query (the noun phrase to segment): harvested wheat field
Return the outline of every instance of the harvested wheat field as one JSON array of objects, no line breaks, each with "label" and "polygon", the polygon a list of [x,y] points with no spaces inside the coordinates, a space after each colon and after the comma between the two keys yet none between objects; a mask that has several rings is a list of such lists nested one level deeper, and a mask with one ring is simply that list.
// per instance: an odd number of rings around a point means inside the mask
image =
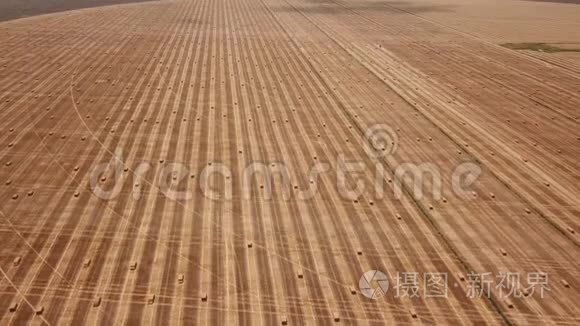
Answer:
[{"label": "harvested wheat field", "polygon": [[380,1],[368,0],[89,0],[5,1],[0,8],[0,198],[0,324],[291,325],[492,324],[579,325],[580,319],[580,5],[577,1],[473,0]]}]

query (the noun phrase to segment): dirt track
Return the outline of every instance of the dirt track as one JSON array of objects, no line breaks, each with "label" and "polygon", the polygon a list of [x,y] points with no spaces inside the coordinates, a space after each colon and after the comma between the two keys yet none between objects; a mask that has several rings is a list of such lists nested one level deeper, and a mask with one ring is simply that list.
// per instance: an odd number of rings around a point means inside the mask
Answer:
[{"label": "dirt track", "polygon": [[[562,57],[514,51],[398,6],[397,2],[272,0],[182,0],[149,2],[94,8],[0,23],[0,270],[0,324],[19,324],[29,321],[57,324],[89,322],[110,323],[267,324],[331,324],[431,323],[448,324],[578,324],[580,320],[579,262],[580,254],[580,65]],[[467,298],[469,272],[486,273],[514,272],[522,275],[520,290],[526,287],[528,273],[547,272],[550,291],[541,298],[538,292],[506,300],[495,286],[490,297]],[[447,298],[395,297],[396,273],[415,272],[422,276],[431,272],[447,273]],[[328,163],[335,172],[339,155],[366,168],[355,176],[367,185],[367,191],[356,199],[346,198],[332,171],[313,180],[309,172],[316,162]],[[428,181],[419,197],[411,180],[404,179],[401,198],[392,191],[397,167],[405,163],[430,163],[442,176],[443,197],[439,199]],[[274,177],[272,199],[265,198],[264,180],[258,177],[248,187],[242,171],[254,161],[269,167],[288,166],[291,185],[286,199],[282,181]],[[388,125],[396,136],[396,149],[386,156],[368,154],[365,132],[376,124]],[[365,271],[377,269],[387,274],[391,288],[383,298],[371,300],[359,293],[359,280]],[[451,175],[467,161],[481,168],[481,176],[470,186],[466,199],[452,190]],[[208,167],[226,167],[232,174],[211,180],[209,189],[223,195],[232,188],[233,198],[213,200],[199,183]],[[119,193],[106,201],[96,195],[90,183],[95,167],[112,162],[96,180],[103,189],[119,186]],[[385,170],[385,194],[380,199],[373,190],[377,166]],[[173,179],[171,189],[191,192],[191,198],[171,200],[162,185]],[[163,175],[174,162],[188,168],[184,176]],[[315,198],[298,199],[299,191],[317,185]]]}]

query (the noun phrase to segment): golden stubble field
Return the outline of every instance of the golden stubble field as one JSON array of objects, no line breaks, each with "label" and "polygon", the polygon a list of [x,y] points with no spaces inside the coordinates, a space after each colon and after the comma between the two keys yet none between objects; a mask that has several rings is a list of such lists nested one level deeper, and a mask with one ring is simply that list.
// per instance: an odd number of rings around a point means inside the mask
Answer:
[{"label": "golden stubble field", "polygon": [[575,324],[579,323],[580,141],[580,68],[575,50],[580,37],[577,27],[580,4],[538,1],[478,1],[198,0],[166,0],[112,5],[97,2],[59,3],[28,13],[60,12],[0,22],[0,324],[258,324],[265,325],[338,324]]}]

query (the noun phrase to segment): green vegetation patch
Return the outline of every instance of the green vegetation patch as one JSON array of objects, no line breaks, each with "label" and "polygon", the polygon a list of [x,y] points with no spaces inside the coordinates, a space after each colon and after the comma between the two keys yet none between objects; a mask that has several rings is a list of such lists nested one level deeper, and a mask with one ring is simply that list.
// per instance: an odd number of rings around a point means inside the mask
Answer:
[{"label": "green vegetation patch", "polygon": [[509,49],[518,50],[527,50],[532,51],[552,53],[561,52],[580,52],[580,48],[563,48],[552,44],[542,43],[506,43],[500,45]]}]

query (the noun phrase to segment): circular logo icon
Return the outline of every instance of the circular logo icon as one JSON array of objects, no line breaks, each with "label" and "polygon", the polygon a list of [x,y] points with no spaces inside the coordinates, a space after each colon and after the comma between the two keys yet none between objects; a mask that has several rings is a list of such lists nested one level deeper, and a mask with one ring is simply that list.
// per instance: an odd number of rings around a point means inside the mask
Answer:
[{"label": "circular logo icon", "polygon": [[384,296],[387,291],[389,286],[389,282],[387,276],[383,272],[376,270],[369,270],[362,275],[359,281],[359,288],[362,294],[366,297],[370,299],[378,299]]},{"label": "circular logo icon", "polygon": [[390,126],[383,124],[376,124],[366,129],[365,136],[364,148],[368,155],[375,158],[379,158],[394,154],[396,152],[398,145],[398,134]]}]

